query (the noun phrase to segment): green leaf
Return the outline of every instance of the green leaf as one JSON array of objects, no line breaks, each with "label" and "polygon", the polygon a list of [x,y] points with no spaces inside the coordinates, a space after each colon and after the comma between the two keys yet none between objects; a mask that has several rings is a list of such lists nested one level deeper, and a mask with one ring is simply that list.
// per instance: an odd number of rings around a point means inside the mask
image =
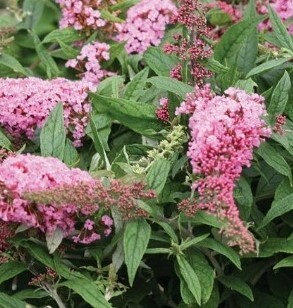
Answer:
[{"label": "green leaf", "polygon": [[193,92],[193,87],[175,79],[168,77],[152,77],[148,79],[148,83],[149,82],[159,89],[165,90],[175,94],[183,98],[184,98],[187,93]]},{"label": "green leaf", "polygon": [[161,47],[151,47],[147,49],[147,50],[144,54],[143,58],[146,62],[147,64],[158,76],[162,76],[169,77],[171,69],[177,64],[178,64],[179,60],[176,56],[171,55],[167,55],[162,49]]},{"label": "green leaf", "polygon": [[28,306],[26,303],[16,298],[14,298],[4,293],[0,292],[0,307],[3,308],[27,308]]},{"label": "green leaf", "polygon": [[225,32],[220,41],[216,46],[214,52],[214,58],[221,63],[225,63],[225,60],[229,62],[229,58],[230,59],[234,58],[242,47],[247,38],[255,31],[255,28],[260,21],[260,18],[253,18],[246,20],[244,20],[232,26]]},{"label": "green leaf", "polygon": [[145,253],[148,254],[170,254],[173,252],[168,248],[150,248],[148,249],[147,249]]},{"label": "green leaf", "polygon": [[65,144],[66,135],[64,125],[63,108],[62,103],[58,103],[54,109],[53,109],[45,123],[41,131],[40,138],[40,142],[41,152],[42,156],[51,156],[59,158],[61,160],[63,159]]},{"label": "green leaf", "polygon": [[148,223],[143,219],[137,219],[127,223],[125,230],[123,241],[124,246],[125,258],[125,262],[127,269],[129,280],[130,286],[132,286],[138,268],[144,254],[147,248],[151,233],[151,229]]},{"label": "green leaf", "polygon": [[62,42],[65,44],[69,44],[77,41],[81,39],[82,39],[82,35],[79,32],[72,28],[65,28],[63,29],[57,29],[52,31],[43,39],[42,44],[56,42]]},{"label": "green leaf", "polygon": [[41,43],[39,38],[35,32],[31,31],[31,35],[32,35],[36,51],[42,64],[46,67],[46,71],[48,78],[51,78],[59,75],[60,72],[58,67],[56,63],[48,51],[44,47]]},{"label": "green leaf", "polygon": [[216,241],[216,240],[208,238],[198,243],[198,246],[208,248],[217,252],[227,257],[237,268],[241,270],[241,263],[239,255],[231,248],[222,244],[222,243]]},{"label": "green leaf", "polygon": [[273,269],[276,269],[284,267],[293,267],[293,256],[289,256],[289,257],[283,259],[274,266]]},{"label": "green leaf", "polygon": [[167,180],[171,165],[169,161],[164,159],[157,159],[159,160],[155,160],[148,172],[146,178],[149,188],[155,190],[158,195],[163,189]]},{"label": "green leaf", "polygon": [[290,60],[287,58],[282,58],[280,59],[267,61],[254,68],[250,71],[248,73],[246,76],[246,79],[250,77],[267,71],[271,69],[281,65]]},{"label": "green leaf", "polygon": [[76,58],[79,54],[79,51],[76,49],[64,43],[60,40],[58,40],[58,44],[59,44],[62,51],[67,59],[72,59]]},{"label": "green leaf", "polygon": [[174,230],[167,222],[161,221],[156,221],[156,223],[160,225],[169,236],[174,242],[178,244],[178,238]]},{"label": "green leaf", "polygon": [[2,131],[0,128],[0,147],[2,147],[8,150],[11,150],[12,145],[11,142]]},{"label": "green leaf", "polygon": [[195,245],[205,239],[211,234],[208,233],[197,237],[195,237],[192,239],[190,239],[184,240],[180,246],[180,250],[182,251],[191,247]]},{"label": "green leaf", "polygon": [[26,242],[21,242],[21,244],[20,245],[26,249],[31,256],[46,266],[51,268],[54,269],[55,269],[54,263],[52,257],[38,244],[32,243],[34,242],[24,241]]},{"label": "green leaf", "polygon": [[210,24],[217,26],[222,26],[231,23],[231,16],[219,8],[212,8],[214,9],[210,9],[207,14],[207,19]]},{"label": "green leaf", "polygon": [[241,177],[237,182],[236,187],[234,191],[234,196],[238,204],[239,204],[241,216],[244,220],[248,219],[250,215],[251,209],[253,202],[253,196],[250,185],[249,184],[244,177]]},{"label": "green leaf", "polygon": [[254,299],[252,291],[248,284],[239,278],[230,276],[230,277],[224,276],[226,277],[219,277],[218,280],[226,287],[239,293],[243,295],[252,301],[254,301]]},{"label": "green leaf", "polygon": [[177,254],[176,258],[178,265],[179,270],[181,275],[183,279],[187,285],[189,290],[192,294],[199,305],[201,304],[201,287],[200,282],[196,273],[192,267],[187,260],[182,256]]},{"label": "green leaf", "polygon": [[190,264],[195,272],[199,280],[201,287],[201,294],[202,304],[206,304],[209,300],[213,291],[215,274],[214,270],[209,264],[204,256],[200,253],[193,250],[194,251],[189,251],[187,255],[187,259]]},{"label": "green leaf", "polygon": [[277,201],[274,201],[270,209],[264,218],[260,225],[258,229],[260,229],[264,227],[270,222],[277,217],[278,217],[293,210],[293,194],[291,194]]},{"label": "green leaf", "polygon": [[107,21],[109,21],[118,23],[122,23],[123,21],[124,20],[120,18],[108,11],[109,10],[102,9],[101,12],[101,18]]},{"label": "green leaf", "polygon": [[256,9],[255,0],[249,0],[249,2],[245,10],[244,14],[244,18],[246,19],[250,19],[252,17],[256,17],[257,15]]},{"label": "green leaf", "polygon": [[125,89],[124,95],[124,99],[130,100],[132,101],[136,101],[141,97],[143,93],[143,89],[145,84],[148,77],[149,72],[149,68],[147,67],[141,71],[136,75],[134,77],[127,85]]},{"label": "green leaf", "polygon": [[100,134],[98,130],[94,121],[93,120],[92,115],[90,118],[90,125],[92,133],[92,136],[94,143],[96,151],[99,153],[103,160],[105,166],[107,170],[111,170],[111,166],[105,151]]},{"label": "green leaf", "polygon": [[245,92],[250,93],[254,93],[254,87],[255,89],[258,85],[250,78],[249,79],[243,80],[238,80],[235,84],[235,88],[237,88],[245,90]]},{"label": "green leaf", "polygon": [[282,114],[284,111],[289,97],[289,93],[291,89],[291,83],[289,74],[285,70],[284,74],[281,79],[280,79],[273,92],[268,110],[268,112],[272,115]]},{"label": "green leaf", "polygon": [[[48,297],[48,293],[43,290],[39,289],[25,289],[23,290],[22,290],[13,295],[13,298],[20,299],[18,300],[32,299],[36,299],[41,298]],[[27,308],[29,308],[28,306]]]},{"label": "green leaf", "polygon": [[21,28],[30,29],[35,29],[42,16],[44,9],[44,2],[40,0],[25,0],[23,4],[23,6],[24,20],[20,25]]},{"label": "green leaf", "polygon": [[288,177],[292,183],[292,174],[290,166],[288,164],[282,155],[272,146],[269,143],[265,142],[264,144],[263,142],[257,151],[257,154],[262,157],[267,164],[273,168],[278,172],[283,175],[288,176]]},{"label": "green leaf", "polygon": [[288,49],[293,51],[293,42],[291,37],[283,23],[278,15],[271,6],[268,6],[269,13],[269,17],[272,24],[272,27],[276,35],[277,40],[280,42],[281,46]]},{"label": "green leaf", "polygon": [[1,53],[0,56],[0,64],[4,65],[4,66],[8,67],[14,71],[15,73],[19,73],[25,76],[27,76],[27,74],[24,68],[19,62],[19,61],[15,59],[15,58],[10,55],[3,53]]},{"label": "green leaf", "polygon": [[0,267],[0,284],[5,281],[9,279],[14,277],[23,272],[27,269],[25,265],[23,263],[15,261],[8,261],[10,262],[3,263]]},{"label": "green leaf", "polygon": [[258,32],[256,26],[255,27],[248,36],[243,42],[241,47],[236,56],[237,68],[240,73],[244,76],[252,69],[255,67],[255,63],[257,58],[258,50]]},{"label": "green leaf", "polygon": [[259,252],[259,257],[268,257],[272,256],[277,253],[286,253],[293,254],[293,239],[279,238],[269,238],[266,242],[260,245]]},{"label": "green leaf", "polygon": [[113,306],[110,303],[106,301],[105,297],[100,292],[99,288],[94,282],[87,279],[71,279],[59,284],[59,285],[67,287],[71,289],[81,296],[85,301],[93,307],[95,308],[99,308],[103,307],[108,308]]},{"label": "green leaf", "polygon": [[66,138],[66,141],[64,151],[64,155],[63,159],[64,163],[71,167],[75,166],[79,161],[79,159],[80,159],[77,151],[70,140]]},{"label": "green leaf", "polygon": [[205,67],[206,67],[213,72],[218,73],[224,73],[229,71],[229,67],[225,66],[218,61],[211,57],[212,58],[208,58],[204,63]]},{"label": "green leaf", "polygon": [[46,236],[46,240],[48,249],[50,254],[51,254],[58,248],[62,241],[64,237],[63,231],[59,228],[57,227],[53,232],[49,233],[47,231]]},{"label": "green leaf", "polygon": [[163,129],[163,124],[157,120],[155,113],[156,108],[154,106],[144,103],[135,102],[122,99],[118,98],[112,98],[90,93],[89,95],[93,103],[94,108],[100,113],[105,113],[112,117],[131,129],[146,136],[152,136],[155,132]]}]

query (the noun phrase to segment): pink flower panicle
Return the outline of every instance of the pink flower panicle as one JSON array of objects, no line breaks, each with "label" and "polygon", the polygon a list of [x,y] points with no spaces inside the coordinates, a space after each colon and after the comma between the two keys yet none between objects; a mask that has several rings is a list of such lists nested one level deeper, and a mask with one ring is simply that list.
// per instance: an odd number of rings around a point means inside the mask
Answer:
[{"label": "pink flower panicle", "polygon": [[157,46],[159,45],[164,35],[166,26],[170,21],[171,15],[176,14],[177,9],[171,0],[162,0],[158,1],[154,0],[142,0],[128,10],[126,21],[122,24],[117,24],[117,28],[119,32],[117,39],[119,41],[126,42],[125,48],[128,53],[143,53],[146,49],[152,45]]},{"label": "pink flower panicle", "polygon": [[59,102],[63,102],[64,114],[64,120],[65,126],[72,136],[74,141],[74,146],[82,146],[81,140],[85,135],[85,131],[88,121],[88,117],[90,109],[90,105],[87,99],[88,93],[88,84],[82,81],[72,81],[62,78],[58,78],[51,80],[44,80],[33,77],[16,79],[8,78],[0,79],[0,125],[4,127],[13,137],[20,138],[24,135],[29,139],[33,139],[35,130],[42,127],[46,119],[52,110]]},{"label": "pink flower panicle", "polygon": [[[293,18],[293,4],[292,0],[258,0],[256,3],[258,13],[263,14],[267,14],[268,12],[267,5],[271,5],[278,15],[285,23],[288,22],[288,24],[287,28],[290,34],[293,34],[293,23],[289,20]],[[269,19],[266,19],[259,24],[259,29],[262,30],[272,31],[271,23]]]},{"label": "pink flower panicle", "polygon": [[160,106],[156,111],[156,115],[158,119],[165,123],[167,123],[168,122],[170,118],[168,104],[169,106],[169,102],[167,98],[164,98],[160,99]]},{"label": "pink flower panicle", "polygon": [[99,9],[99,5],[101,4],[101,0],[54,0],[59,4],[61,8],[62,13],[62,17],[60,21],[60,27],[63,28],[72,27],[77,30],[96,30],[101,27],[105,26],[106,21],[101,18],[101,13]]},{"label": "pink flower panicle", "polygon": [[238,245],[243,253],[255,250],[253,238],[239,217],[239,212],[233,198],[233,191],[236,181],[240,176],[243,166],[249,167],[253,156],[253,148],[258,147],[265,137],[270,136],[271,132],[262,118],[266,113],[263,97],[256,94],[248,94],[244,91],[230,87],[223,96],[215,96],[208,101],[201,98],[194,101],[194,112],[190,118],[189,123],[191,138],[187,154],[191,161],[192,168],[194,173],[203,177],[193,183],[193,188],[197,189],[200,197],[198,202],[194,203],[183,202],[179,207],[189,215],[202,208],[216,215],[223,223],[223,233],[229,239],[229,245]]},{"label": "pink flower panicle", "polygon": [[109,60],[110,56],[109,51],[110,47],[108,44],[104,43],[97,42],[93,42],[83,46],[80,53],[76,59],[72,59],[67,61],[65,65],[67,67],[71,67],[81,72],[80,74],[84,83],[88,85],[90,90],[94,92],[96,91],[96,88],[102,79],[109,76],[113,76],[113,73],[107,71],[101,67],[101,62],[105,60]]},{"label": "pink flower panicle", "polygon": [[[53,202],[49,204],[38,204],[35,202],[31,202],[26,199],[26,194],[46,190],[55,189],[63,185],[69,185],[74,188],[81,183],[86,183],[89,187],[94,186],[95,182],[88,173],[79,169],[70,169],[58,159],[50,157],[40,157],[27,154],[28,155],[17,155],[6,159],[0,166],[1,189],[0,208],[0,219],[7,222],[21,223],[39,229],[43,232],[51,233],[58,228],[62,230],[66,236],[75,231],[75,221],[78,214],[83,214],[77,203],[70,203],[58,205]],[[93,205],[96,209],[98,205]]]},{"label": "pink flower panicle", "polygon": [[172,22],[181,24],[187,28],[189,32],[189,36],[184,37],[180,34],[175,34],[174,39],[175,43],[166,43],[163,50],[168,54],[174,54],[180,58],[181,62],[174,67],[170,72],[170,76],[179,80],[182,80],[182,69],[185,62],[190,63],[190,73],[194,83],[199,85],[203,84],[204,79],[211,76],[211,72],[204,67],[201,62],[212,56],[212,49],[203,39],[203,37],[210,37],[208,27],[206,26],[205,9],[203,5],[197,0],[182,0],[179,8],[172,18]]},{"label": "pink flower panicle", "polygon": [[194,92],[190,93],[187,94],[184,101],[182,102],[180,106],[176,108],[175,115],[186,114],[192,114],[195,112],[196,106],[196,102],[200,100],[202,104],[208,103],[214,96],[214,95],[211,90],[210,85],[211,84],[204,84],[202,87],[196,86]]},{"label": "pink flower panicle", "polygon": [[[101,180],[94,179],[86,172],[76,168],[71,169],[54,157],[39,157],[28,154],[24,155],[19,154],[7,158],[0,166],[0,222],[19,223],[38,229],[45,233],[53,233],[57,228],[63,231],[65,237],[73,236],[74,241],[86,244],[101,238],[102,232],[106,237],[111,233],[113,222],[111,218],[103,213],[114,206],[120,211],[125,219],[136,217],[144,217],[148,214],[138,206],[137,199],[150,199],[155,197],[155,193],[151,191],[145,191],[143,182],[126,185],[117,180],[110,180],[109,185],[105,187]],[[79,221],[84,221],[83,227],[77,231],[77,225]]]}]

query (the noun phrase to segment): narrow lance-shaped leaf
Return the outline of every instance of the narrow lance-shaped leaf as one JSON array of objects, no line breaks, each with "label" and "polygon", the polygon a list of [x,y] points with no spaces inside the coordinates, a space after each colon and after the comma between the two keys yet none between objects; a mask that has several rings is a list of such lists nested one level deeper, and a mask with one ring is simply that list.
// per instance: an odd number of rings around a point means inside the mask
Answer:
[{"label": "narrow lance-shaped leaf", "polygon": [[289,96],[289,92],[291,88],[291,83],[289,74],[285,70],[284,74],[277,84],[272,94],[272,96],[268,110],[269,113],[273,115],[279,114],[283,113],[286,107],[286,105],[288,101]]},{"label": "narrow lance-shaped leaf", "polygon": [[187,93],[193,92],[193,87],[177,80],[169,77],[152,77],[148,79],[148,83],[149,82],[159,89],[165,90],[175,94],[183,98],[184,98]]},{"label": "narrow lance-shaped leaf", "polygon": [[293,256],[289,256],[289,257],[283,259],[274,266],[273,269],[277,269],[283,267],[293,267]]},{"label": "narrow lance-shaped leaf", "polygon": [[252,301],[254,300],[253,294],[251,289],[246,282],[236,277],[230,277],[232,276],[228,277],[220,277],[219,280],[223,285],[232,290],[236,291],[241,294],[243,295]]},{"label": "narrow lance-shaped leaf", "polygon": [[127,85],[124,94],[124,98],[127,99],[135,101],[137,101],[143,93],[143,89],[145,84],[148,77],[149,72],[149,68],[147,67],[141,71],[136,75],[134,77]]},{"label": "narrow lance-shaped leaf", "polygon": [[158,159],[152,164],[150,169],[147,174],[147,177],[146,177],[149,188],[153,189],[159,194],[163,189],[167,180],[168,175],[171,167],[171,165],[169,161],[164,159]]},{"label": "narrow lance-shaped leaf", "polygon": [[280,18],[277,13],[273,10],[271,6],[268,7],[269,11],[269,17],[272,24],[272,26],[277,38],[281,45],[283,47],[293,51],[293,41],[285,26],[282,22]]},{"label": "narrow lance-shaped leaf", "polygon": [[254,68],[250,71],[248,73],[246,76],[246,79],[250,77],[267,71],[271,69],[279,66],[290,60],[287,58],[279,58],[281,59],[267,61]]},{"label": "narrow lance-shaped leaf", "polygon": [[191,292],[194,297],[196,301],[200,306],[201,303],[201,286],[197,275],[191,266],[185,258],[186,257],[180,256],[182,255],[177,255],[176,257],[180,273],[182,277],[186,283],[190,292]]},{"label": "narrow lance-shaped leaf", "polygon": [[113,306],[108,302],[107,302],[105,298],[100,291],[97,285],[92,281],[85,279],[70,279],[60,284],[60,285],[65,286],[71,289],[81,296],[84,300],[94,308],[109,308]]},{"label": "narrow lance-shaped leaf", "polygon": [[0,64],[4,65],[4,66],[8,67],[14,71],[15,73],[19,73],[22,75],[28,76],[24,68],[17,59],[16,59],[10,55],[4,53],[0,53]]},{"label": "narrow lance-shaped leaf", "polygon": [[66,134],[64,126],[63,109],[62,103],[58,103],[49,116],[44,125],[41,131],[40,138],[40,142],[41,152],[43,156],[51,156],[56,157],[62,160],[63,159],[65,144]]},{"label": "narrow lance-shaped leaf", "polygon": [[8,261],[10,262],[3,263],[0,267],[0,284],[5,281],[18,275],[26,270],[26,266],[23,263],[15,261]]},{"label": "narrow lance-shaped leaf", "polygon": [[150,47],[144,54],[144,55],[143,59],[147,62],[148,66],[159,76],[162,76],[169,77],[171,69],[179,62],[179,59],[175,56],[171,55],[167,55],[167,54],[163,52],[162,48],[158,47]]},{"label": "narrow lance-shaped leaf", "polygon": [[292,174],[290,166],[288,164],[282,155],[272,146],[269,143],[265,142],[266,143],[262,143],[262,144],[257,151],[257,154],[261,156],[264,160],[264,161],[278,172],[283,175],[288,176],[288,177],[291,183],[292,181]]},{"label": "narrow lance-shaped leaf", "polygon": [[263,228],[264,227],[274,219],[293,210],[293,194],[290,194],[285,197],[277,201],[274,201],[270,209],[264,218],[259,227],[259,229]]},{"label": "narrow lance-shaped leaf", "polygon": [[125,257],[125,263],[126,263],[129,280],[130,285],[132,286],[138,268],[144,254],[147,248],[151,233],[151,229],[148,223],[143,219],[137,219],[129,222],[126,227],[123,240]]},{"label": "narrow lance-shaped leaf", "polygon": [[225,59],[227,60],[235,58],[235,54],[239,51],[245,41],[255,29],[260,20],[259,18],[249,18],[251,19],[244,20],[232,26],[226,31],[222,37],[221,41],[217,44],[215,48],[214,55],[215,59],[221,63],[225,63]]},{"label": "narrow lance-shaped leaf", "polygon": [[163,129],[163,124],[157,120],[155,113],[156,107],[149,104],[131,101],[118,98],[113,98],[95,94],[90,92],[90,96],[93,103],[94,108],[100,113],[104,113],[110,116],[114,119],[133,130],[146,136],[152,136],[154,133]]}]

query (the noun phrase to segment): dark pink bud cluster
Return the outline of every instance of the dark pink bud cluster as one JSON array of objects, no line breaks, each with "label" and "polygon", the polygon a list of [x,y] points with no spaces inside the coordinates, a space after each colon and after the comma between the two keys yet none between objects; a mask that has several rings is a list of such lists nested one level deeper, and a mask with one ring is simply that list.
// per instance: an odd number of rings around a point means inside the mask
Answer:
[{"label": "dark pink bud cluster", "polygon": [[28,284],[31,285],[41,287],[45,284],[52,283],[50,284],[54,283],[55,279],[59,278],[58,277],[57,273],[52,269],[48,267],[46,267],[46,273],[40,274],[35,275]]},{"label": "dark pink bud cluster", "polygon": [[169,102],[167,98],[163,98],[161,99],[160,100],[160,106],[156,111],[156,115],[158,119],[165,123],[167,123],[168,122],[170,118],[169,111],[169,106],[168,108]]},{"label": "dark pink bud cluster", "polygon": [[212,48],[205,42],[204,37],[209,37],[209,30],[206,25],[205,10],[204,6],[197,0],[182,0],[180,6],[175,14],[174,14],[172,19],[173,23],[178,23],[184,25],[188,30],[189,34],[185,37],[179,34],[174,35],[175,44],[167,43],[164,47],[164,51],[168,54],[175,54],[181,59],[181,63],[177,64],[170,72],[170,76],[179,80],[182,80],[182,69],[185,64],[189,62],[190,73],[194,83],[202,85],[204,79],[211,76],[211,72],[206,69],[201,62],[212,56]]},{"label": "dark pink bud cluster", "polygon": [[279,115],[276,117],[276,121],[274,126],[273,129],[274,132],[279,134],[282,135],[284,134],[283,127],[286,124],[287,120],[285,116]]},{"label": "dark pink bud cluster", "polygon": [[[207,210],[217,216],[223,223],[223,233],[229,240],[229,245],[238,245],[243,253],[254,251],[254,240],[239,216],[238,210],[233,197],[235,182],[240,176],[243,166],[249,167],[252,159],[254,147],[258,147],[265,137],[270,136],[271,132],[262,118],[266,113],[264,102],[264,98],[256,94],[248,94],[242,90],[230,88],[221,96],[214,96],[210,100],[200,97],[193,102],[194,112],[190,118],[189,123],[191,138],[187,154],[190,159],[194,173],[203,177],[193,183],[193,188],[199,192],[199,201],[190,204],[184,203],[179,207],[184,211],[184,205],[188,206],[185,213],[191,214],[200,209]],[[185,104],[182,111],[190,110],[184,101]]]},{"label": "dark pink bud cluster", "polygon": [[[16,226],[17,228],[16,224],[6,222],[0,219],[0,231],[1,229],[0,238],[0,254],[6,250],[10,247],[10,245],[7,241],[15,235]],[[0,181],[0,189],[1,191],[1,186],[3,185]],[[0,265],[2,263],[4,263],[0,261]]]},{"label": "dark pink bud cluster", "polygon": [[171,15],[176,14],[176,7],[171,0],[142,0],[129,9],[127,13],[127,20],[122,24],[117,24],[118,33],[117,40],[126,42],[125,48],[128,53],[143,53],[146,49],[152,45],[156,46],[159,45],[164,35],[166,26],[170,21]]},{"label": "dark pink bud cluster", "polygon": [[109,72],[101,67],[101,61],[109,60],[110,56],[109,51],[110,47],[108,44],[104,43],[97,42],[93,42],[83,46],[80,53],[76,59],[71,59],[66,62],[65,66],[74,68],[80,72],[81,80],[86,84],[88,84],[90,90],[95,92],[97,87],[101,80],[108,76],[112,76],[114,73]]},{"label": "dark pink bud cluster", "polygon": [[0,125],[4,127],[13,137],[20,138],[25,135],[28,139],[33,139],[36,129],[41,128],[50,113],[59,102],[63,102],[64,114],[64,123],[70,134],[73,138],[75,146],[82,146],[81,140],[85,135],[85,129],[87,125],[90,108],[90,105],[87,99],[88,95],[88,83],[81,81],[72,81],[62,78],[58,78],[51,80],[44,80],[33,77],[23,78],[14,79],[10,78],[0,79]]}]

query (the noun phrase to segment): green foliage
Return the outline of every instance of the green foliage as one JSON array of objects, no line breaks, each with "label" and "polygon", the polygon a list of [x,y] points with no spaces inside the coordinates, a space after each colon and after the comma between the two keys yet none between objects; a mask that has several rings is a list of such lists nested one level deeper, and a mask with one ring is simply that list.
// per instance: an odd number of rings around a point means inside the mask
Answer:
[{"label": "green foliage", "polygon": [[[58,228],[53,232],[44,232],[26,225],[18,226],[16,235],[5,242],[5,251],[1,251],[0,280],[0,307],[74,307],[78,308],[89,307],[149,307],[210,308],[225,307],[256,308],[261,307],[276,308],[293,307],[292,277],[293,253],[293,182],[292,177],[293,155],[292,61],[293,43],[284,23],[272,8],[268,7],[272,33],[260,33],[257,26],[264,20],[256,12],[255,1],[229,1],[243,9],[243,17],[236,25],[230,16],[218,7],[208,10],[207,20],[219,38],[211,43],[215,54],[208,59],[200,60],[200,64],[214,73],[205,83],[209,82],[214,92],[220,95],[231,86],[264,96],[268,114],[263,120],[272,128],[272,135],[255,150],[250,166],[245,166],[234,187],[234,199],[242,219],[255,239],[256,252],[240,255],[238,249],[227,245],[228,240],[222,232],[225,222],[201,208],[192,216],[186,216],[177,209],[181,201],[198,200],[198,192],[189,185],[200,178],[202,174],[193,174],[187,155],[188,143],[186,135],[176,139],[176,151],[168,137],[182,125],[184,134],[188,135],[188,116],[175,116],[175,110],[190,92],[194,91],[194,83],[186,69],[189,65],[174,55],[165,54],[162,47],[165,42],[173,40],[173,35],[179,33],[186,39],[190,33],[182,26],[168,25],[162,45],[148,48],[143,55],[127,54],[124,48],[125,42],[115,42],[110,22],[124,22],[128,9],[140,1],[124,0],[108,6],[101,11],[102,17],[110,23],[97,31],[78,31],[71,28],[57,29],[60,8],[51,0],[19,0],[22,11],[8,11],[0,7],[0,30],[7,26],[15,27],[6,47],[6,36],[0,37],[0,77],[24,77],[32,76],[48,79],[59,77],[77,79],[82,76],[65,67],[65,62],[76,57],[84,45],[92,41],[107,42],[110,46],[110,59],[101,63],[102,68],[114,73],[100,82],[95,92],[88,93],[91,106],[83,146],[76,149],[71,140],[71,127],[65,129],[62,102],[58,103],[46,119],[42,128],[36,130],[33,140],[21,139],[20,142],[0,125],[0,138],[1,162],[10,151],[57,157],[70,167],[86,169],[107,188],[114,178],[124,185],[142,182],[147,189],[152,189],[156,195],[150,200],[140,199],[130,194],[129,200],[119,200],[119,192],[112,198],[117,198],[117,204],[109,209],[103,200],[98,200],[99,212],[77,218],[77,225],[84,233],[92,231],[82,228],[87,218],[96,222],[102,239],[88,245],[74,243],[72,236],[77,234],[65,234]],[[135,217],[126,221],[118,209],[132,200],[138,209],[143,210],[147,217]],[[168,98],[170,119],[164,123],[155,115],[161,98]],[[101,218],[105,213],[114,219],[111,235],[105,236]],[[184,79],[180,81],[170,77],[170,70],[179,63],[183,65]],[[281,127],[277,126],[280,115],[287,117],[287,123]],[[30,204],[27,208],[33,212],[38,204]],[[45,204],[48,211],[58,205]],[[160,148],[166,149],[161,156]]]}]

